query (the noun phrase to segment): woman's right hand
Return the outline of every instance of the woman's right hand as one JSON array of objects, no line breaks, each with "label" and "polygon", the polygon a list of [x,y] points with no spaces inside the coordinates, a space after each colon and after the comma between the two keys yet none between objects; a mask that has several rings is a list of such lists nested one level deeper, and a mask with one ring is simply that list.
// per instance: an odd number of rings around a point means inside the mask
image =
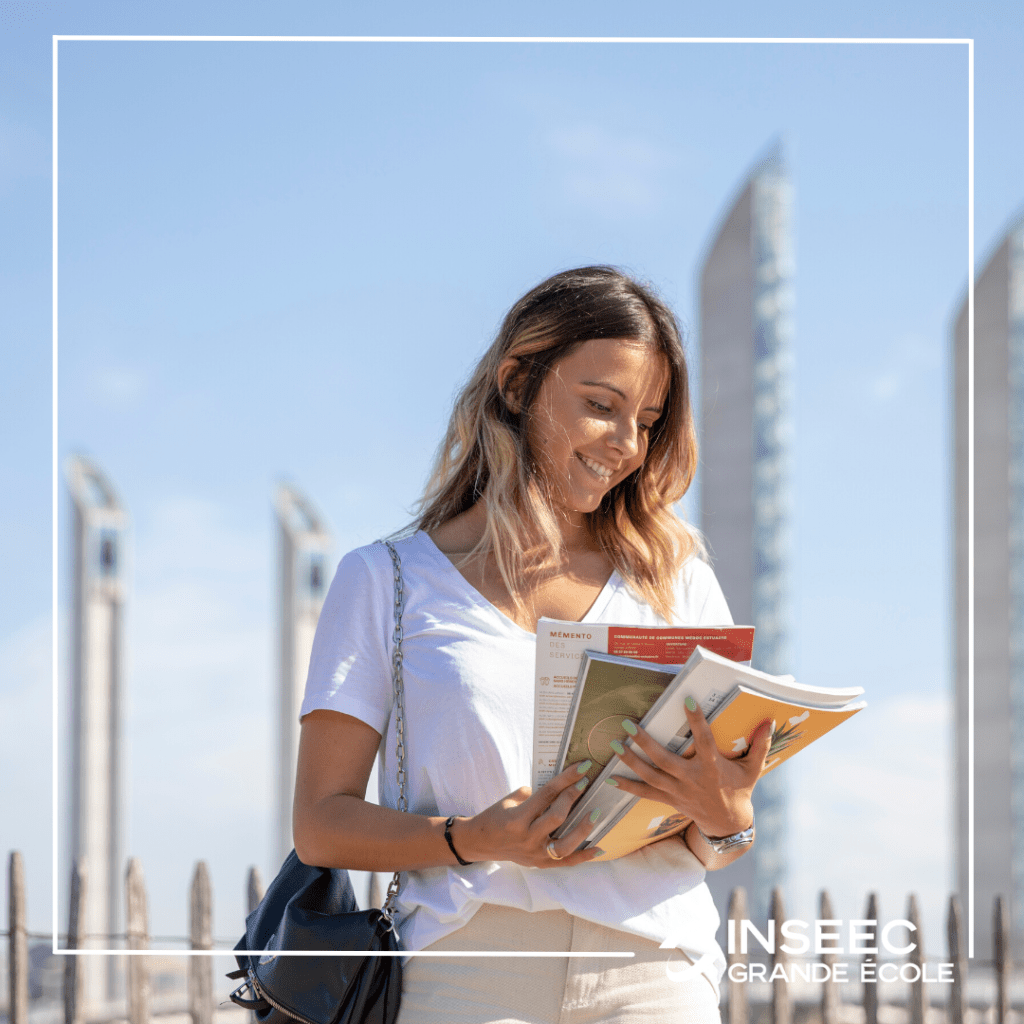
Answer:
[{"label": "woman's right hand", "polygon": [[[443,835],[445,817],[417,815],[379,806],[364,799],[367,782],[381,739],[380,734],[360,720],[336,711],[316,710],[303,717],[293,811],[295,850],[306,864],[372,871],[417,870],[456,864]],[[546,852],[551,832],[562,824],[582,790],[577,788],[584,777],[578,766],[570,766],[533,794],[529,788],[519,789],[473,817],[455,820],[451,832],[453,843],[464,861],[504,860],[539,868],[576,865],[600,855],[594,850],[575,852],[593,826],[586,820],[568,835],[554,842],[553,850],[562,859],[554,859]]]},{"label": "woman's right hand", "polygon": [[511,861],[524,866],[542,868],[571,866],[594,859],[601,851],[594,848],[582,851],[577,849],[595,827],[587,817],[565,836],[553,841],[549,835],[565,821],[572,806],[585,788],[583,774],[591,766],[588,761],[566,768],[534,793],[530,787],[522,787],[478,814],[468,818],[457,818],[451,828],[452,842],[462,858],[468,861]]}]

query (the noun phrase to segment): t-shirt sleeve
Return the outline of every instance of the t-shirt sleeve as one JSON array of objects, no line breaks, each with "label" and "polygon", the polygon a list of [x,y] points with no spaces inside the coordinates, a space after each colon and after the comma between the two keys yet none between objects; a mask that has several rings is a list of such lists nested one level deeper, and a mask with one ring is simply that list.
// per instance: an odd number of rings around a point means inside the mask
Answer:
[{"label": "t-shirt sleeve", "polygon": [[345,713],[365,722],[383,736],[390,714],[392,691],[388,647],[388,634],[392,619],[390,586],[390,578],[370,564],[359,550],[349,553],[341,560],[322,607],[314,639],[300,718],[313,710],[324,709]]}]

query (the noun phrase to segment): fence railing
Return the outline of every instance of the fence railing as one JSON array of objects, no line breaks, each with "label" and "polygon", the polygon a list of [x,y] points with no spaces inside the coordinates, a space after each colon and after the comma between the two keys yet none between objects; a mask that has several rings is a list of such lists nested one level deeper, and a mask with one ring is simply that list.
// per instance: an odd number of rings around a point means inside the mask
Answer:
[{"label": "fence railing", "polygon": [[[730,938],[741,934],[748,917],[746,894],[741,887],[732,891],[728,915],[730,942],[725,990],[727,1024],[750,1024],[750,993],[753,980],[767,981],[770,985],[770,1024],[793,1024],[794,1010],[791,988],[795,977],[821,985],[817,1016],[823,1024],[839,1024],[841,1013],[840,987],[847,981],[860,982],[860,1004],[864,1024],[879,1024],[881,1005],[879,982],[902,982],[906,992],[905,1005],[907,1024],[925,1024],[936,1002],[927,995],[937,981],[944,984],[946,996],[946,1018],[950,1024],[965,1024],[969,1017],[968,992],[968,962],[960,901],[954,894],[949,900],[946,924],[947,949],[944,961],[926,956],[921,916],[916,895],[910,894],[903,923],[914,940],[907,942],[905,958],[880,960],[878,946],[863,947],[862,955],[841,960],[836,950],[825,946],[812,962],[805,958],[798,966],[771,926],[758,939],[759,952],[769,960],[755,977],[746,946]],[[1008,921],[1002,896],[994,900],[992,943],[994,954],[993,961],[974,961],[974,966],[994,975],[995,998],[990,1005],[973,1005],[987,1024],[1009,1024],[1011,968]],[[864,919],[850,925],[876,925],[876,930],[859,935],[865,939],[882,930],[876,894],[869,894]],[[773,893],[769,913],[769,925],[787,922],[782,894],[777,888]],[[820,892],[819,924],[837,925],[828,891]],[[849,968],[859,968],[851,976]]]},{"label": "fence railing", "polygon": [[[879,1024],[882,1005],[877,981],[903,981],[907,989],[906,1008],[907,1024],[928,1024],[928,986],[938,980],[946,984],[948,1024],[968,1024],[968,970],[960,904],[956,896],[950,897],[947,920],[947,954],[939,975],[925,954],[921,917],[916,896],[909,897],[905,920],[914,939],[897,969],[895,960],[880,960],[877,947],[866,946],[860,958],[841,960],[836,950],[826,943],[813,959],[792,957],[784,927],[778,935],[774,926],[787,921],[782,893],[777,888],[772,896],[768,925],[763,934],[749,921],[746,893],[739,887],[732,892],[728,914],[728,966],[724,988],[726,1024],[751,1024],[751,992],[770,984],[768,1003],[771,1024],[794,1024],[793,979],[820,984],[820,1024],[840,1024],[842,1001],[839,988],[846,981],[861,980],[861,1003],[864,1024]],[[88,885],[84,864],[73,865],[65,947],[71,949],[83,948],[91,937],[123,942],[127,950],[149,950],[154,939],[149,932],[147,895],[140,861],[130,858],[125,877],[126,930],[122,936],[87,936],[80,931]],[[29,938],[50,939],[27,931],[24,868],[20,852],[10,853],[8,880],[8,1024],[29,1024]],[[986,1024],[1010,1024],[1010,969],[1008,921],[1002,897],[996,898],[993,917],[994,999],[985,1014]],[[156,941],[184,941],[194,950],[213,950],[212,921],[212,885],[205,861],[196,864],[189,891],[189,936]],[[186,975],[187,1006],[193,1024],[212,1024],[215,1008],[212,956],[194,956],[189,958]],[[115,1015],[134,1024],[149,1024],[153,1015],[148,956],[131,955],[127,959],[125,1010]],[[63,981],[64,1024],[85,1024],[82,956],[66,956]],[[247,882],[248,911],[255,909],[265,892],[258,869],[252,867]],[[831,898],[824,890],[820,895],[820,923],[835,922]],[[879,921],[877,897],[870,894],[862,924]],[[859,967],[859,978],[846,976],[851,962]],[[893,967],[890,978],[883,976],[884,967]],[[764,962],[752,960],[752,948]]]},{"label": "fence railing", "polygon": [[[149,930],[147,896],[141,863],[137,858],[129,858],[125,878],[126,927],[124,934],[103,936],[84,935],[81,928],[88,891],[87,867],[76,862],[72,869],[67,931],[58,937],[67,949],[85,949],[92,938],[123,943],[126,950],[149,950],[154,939]],[[29,1002],[29,975],[28,948],[29,939],[52,939],[52,935],[31,933],[27,929],[24,869],[20,852],[10,853],[8,885],[9,901],[8,958],[8,1024],[28,1024]],[[212,931],[212,887],[206,862],[198,861],[189,887],[189,937],[157,937],[157,942],[182,942],[194,950],[214,950]],[[149,956],[126,955],[125,1010],[115,1016],[132,1024],[148,1024],[154,1015],[152,1010]],[[186,974],[186,1002],[193,1024],[212,1024],[216,1003],[213,981],[213,958],[208,956],[189,957]],[[62,989],[65,1024],[85,1024],[84,984],[85,976],[83,958],[75,955],[65,957]],[[249,912],[262,900],[264,889],[258,868],[252,867],[249,872],[247,891]],[[224,955],[230,955],[234,941],[223,946]],[[95,1024],[94,1014],[87,1018]]]}]

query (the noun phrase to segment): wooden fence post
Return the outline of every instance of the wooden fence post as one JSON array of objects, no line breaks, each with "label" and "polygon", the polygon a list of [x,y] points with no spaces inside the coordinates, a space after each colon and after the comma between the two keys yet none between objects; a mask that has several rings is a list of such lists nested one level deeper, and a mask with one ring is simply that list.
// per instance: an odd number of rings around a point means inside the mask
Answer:
[{"label": "wooden fence post", "polygon": [[1009,946],[1008,923],[1004,909],[1004,901],[1002,896],[997,896],[995,901],[993,925],[994,927],[993,940],[997,996],[995,1008],[995,1024],[1006,1024],[1008,1012],[1008,998]]},{"label": "wooden fence post", "polygon": [[908,961],[918,966],[917,979],[911,982],[909,998],[910,1024],[925,1024],[927,1000],[923,978],[925,959],[923,932],[921,927],[920,914],[916,895],[911,893],[908,901],[907,920],[917,928],[910,937],[913,947],[908,956]]},{"label": "wooden fence post", "polygon": [[[127,948],[131,950],[149,949],[148,912],[147,900],[141,862],[133,856],[128,862],[125,881],[126,889],[126,920]],[[130,1024],[150,1024],[150,985],[148,956],[128,956],[127,961],[127,1011]]]},{"label": "wooden fence post", "polygon": [[[865,1024],[878,1024],[878,982],[874,981],[865,981],[863,985],[863,1006],[865,1018]],[[869,893],[866,912],[866,920],[873,922],[876,947],[879,930],[878,899],[876,893]],[[873,974],[877,969],[877,954],[872,952],[865,952],[862,962],[862,976],[866,974]]]},{"label": "wooden fence post", "polygon": [[252,866],[250,869],[247,882],[247,914],[251,914],[257,907],[262,900],[265,892],[260,872],[257,866]]},{"label": "wooden fence post", "polygon": [[[212,937],[212,894],[208,870],[205,861],[199,861],[196,865],[190,891],[190,926],[191,948],[195,950],[208,950],[213,948]],[[204,956],[190,956],[188,967],[188,994],[189,1010],[193,1024],[212,1024],[213,1014],[212,957]]]},{"label": "wooden fence post", "polygon": [[[836,952],[822,952],[821,961],[826,967],[828,973],[822,987],[821,1016],[822,1024],[839,1024],[839,1007],[840,999],[838,983],[833,979],[833,974],[837,960]],[[820,897],[820,919],[824,921],[835,921],[830,896],[826,890],[822,890]]]},{"label": "wooden fence post", "polygon": [[8,889],[9,927],[8,931],[9,943],[8,961],[9,979],[8,993],[9,999],[8,1019],[11,1024],[28,1024],[28,958],[24,868],[20,852],[12,850],[9,861],[9,884]]},{"label": "wooden fence post", "polygon": [[[733,923],[736,938],[733,952],[727,953],[727,962],[730,969],[735,964],[746,966],[748,961],[748,954],[741,951],[741,944],[739,938],[741,931],[740,921],[747,918],[747,906],[746,893],[744,887],[735,887],[731,893],[728,911],[728,920]],[[749,1024],[749,1002],[746,982],[732,979],[731,975],[727,974],[727,990],[728,1024]]]},{"label": "wooden fence post", "polygon": [[[776,887],[772,893],[769,914],[769,920],[776,922],[774,951],[772,955],[772,974],[777,966],[785,967],[788,961],[788,957],[784,950],[777,929],[786,918],[781,888]],[[792,1024],[792,1008],[789,996],[787,980],[780,977],[772,981],[772,994],[771,998],[772,1024]]]},{"label": "wooden fence post", "polygon": [[966,1000],[966,989],[967,967],[962,930],[962,915],[959,900],[955,894],[950,897],[947,925],[948,953],[952,968],[953,979],[949,995],[948,1012],[949,1024],[965,1024],[967,1007]]},{"label": "wooden fence post", "polygon": [[[84,993],[84,972],[78,955],[66,955],[65,960],[65,967],[63,993],[64,997],[65,1024],[80,1024],[84,1017],[83,997]],[[87,867],[85,862],[75,860],[72,869],[67,944],[68,949],[80,949],[80,927],[83,920],[84,902],[87,885]]]}]

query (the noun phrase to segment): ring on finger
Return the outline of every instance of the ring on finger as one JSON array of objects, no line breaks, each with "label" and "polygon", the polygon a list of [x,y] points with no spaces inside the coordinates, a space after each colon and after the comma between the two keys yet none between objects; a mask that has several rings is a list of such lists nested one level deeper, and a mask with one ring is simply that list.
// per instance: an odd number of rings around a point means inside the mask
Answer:
[{"label": "ring on finger", "polygon": [[564,858],[556,853],[554,847],[554,840],[549,840],[545,847],[547,855],[553,860],[559,861]]}]

